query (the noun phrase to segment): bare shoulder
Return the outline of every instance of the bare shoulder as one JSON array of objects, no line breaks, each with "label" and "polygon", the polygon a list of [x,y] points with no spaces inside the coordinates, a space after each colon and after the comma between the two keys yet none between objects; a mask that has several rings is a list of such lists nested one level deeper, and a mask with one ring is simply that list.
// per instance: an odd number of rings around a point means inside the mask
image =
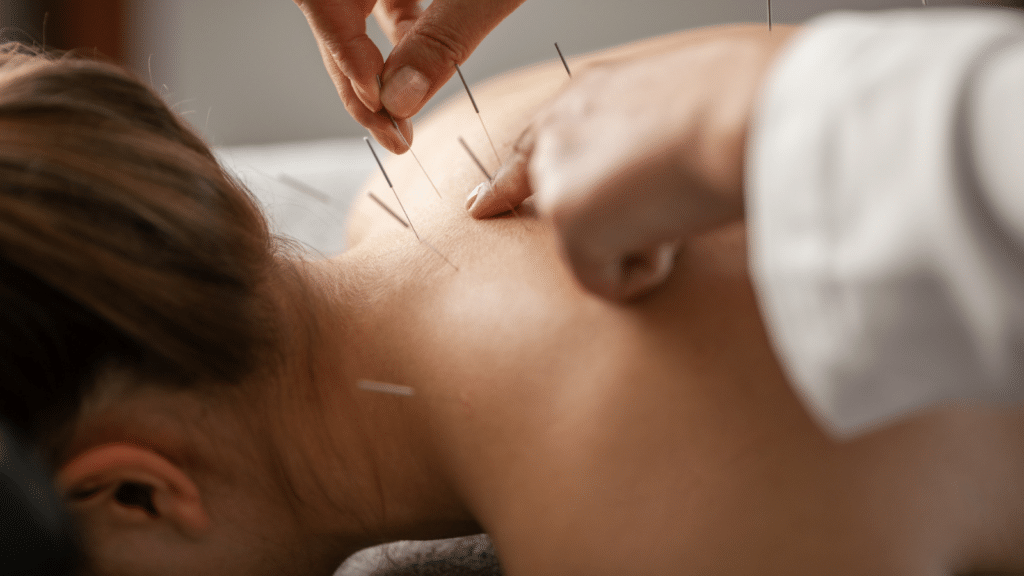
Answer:
[{"label": "bare shoulder", "polygon": [[[474,221],[464,211],[465,196],[485,178],[456,141],[461,135],[492,172],[542,104],[570,81],[556,60],[483,82],[474,92],[499,155],[494,155],[467,98],[457,95],[417,124],[413,147],[423,166],[406,154],[387,164],[395,195],[379,175],[369,181],[352,217],[356,243],[377,258],[389,246],[409,253],[396,261],[410,271],[412,312],[423,315],[428,356],[450,361],[416,378],[435,379],[461,401],[443,404],[444,442],[457,453],[474,513],[491,534],[509,574],[892,574],[934,573],[935,566],[977,542],[1008,542],[1002,554],[973,550],[975,560],[984,556],[1024,564],[1024,415],[976,408],[933,412],[851,443],[837,443],[824,436],[795,397],[772,351],[745,268],[743,231],[712,237],[688,247],[667,286],[637,307],[613,307],[581,293],[558,261],[557,247],[543,225],[529,218]],[[569,60],[580,69],[661,53],[722,29],[677,33]],[[416,225],[420,235],[460,267],[452,272],[365,194],[370,191]],[[431,282],[421,282],[423,267],[432,267]]]}]

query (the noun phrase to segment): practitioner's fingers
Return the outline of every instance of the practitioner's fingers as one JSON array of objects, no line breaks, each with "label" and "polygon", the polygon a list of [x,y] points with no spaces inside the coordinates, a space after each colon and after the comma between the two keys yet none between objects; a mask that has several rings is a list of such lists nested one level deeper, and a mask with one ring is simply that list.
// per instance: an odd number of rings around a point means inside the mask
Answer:
[{"label": "practitioner's fingers", "polygon": [[534,132],[531,126],[522,134],[514,146],[511,155],[506,160],[496,174],[493,183],[484,182],[470,193],[466,205],[472,217],[480,219],[485,218],[506,212],[517,207],[533,193],[529,177],[529,166],[534,144]]},{"label": "practitioner's fingers", "polygon": [[409,18],[413,11],[410,0],[394,0],[388,8],[383,8],[377,13],[391,20],[392,35],[400,40],[388,58],[382,75],[383,85],[379,101],[397,118],[408,118],[415,114],[454,73],[454,65],[464,62],[486,35],[525,0],[435,0],[409,25]]},{"label": "practitioner's fingers", "polygon": [[393,46],[398,44],[415,22],[422,14],[422,9],[419,0],[378,0],[373,12],[375,19]]},{"label": "practitioner's fingers", "polygon": [[671,169],[652,164],[618,166],[615,173],[599,180],[584,179],[579,175],[545,177],[544,159],[556,156],[542,142],[537,147],[533,180],[538,190],[537,208],[539,213],[548,217],[560,241],[565,259],[584,288],[604,298],[617,301],[631,300],[649,291],[665,280],[672,270],[677,245],[695,228],[695,221],[703,212],[701,203],[682,191],[691,187]]},{"label": "practitioner's fingers", "polygon": [[[373,113],[381,108],[380,93],[376,80],[377,75],[382,73],[384,63],[383,56],[367,35],[365,22],[375,4],[375,0],[295,0],[305,16],[321,48],[322,55],[339,93],[343,90],[344,79],[348,80],[351,87],[364,107]],[[355,118],[361,122],[365,115],[361,115]],[[352,108],[346,105],[351,113]],[[364,123],[372,131],[372,127]]]},{"label": "practitioner's fingers", "polygon": [[[421,9],[417,0],[381,0],[375,10],[376,0],[294,0],[304,13],[318,42],[325,65],[348,112],[372,133],[381,144],[393,152],[403,152],[407,149],[386,115],[377,114],[385,105],[410,143],[412,139],[411,127],[406,120],[416,112],[454,72],[454,64],[464,61],[485,35],[524,0],[435,0],[425,12]],[[397,45],[389,61],[391,65],[385,69],[383,56],[366,34],[365,20],[372,11],[391,41]]]},{"label": "practitioner's fingers", "polygon": [[698,33],[685,45],[651,56],[582,69],[532,120],[525,152],[505,167],[495,186],[481,190],[469,210],[475,218],[501,212],[533,193],[538,214],[551,222],[569,265],[586,289],[615,301],[633,298],[663,281],[671,271],[675,246],[683,241],[743,217],[743,170],[747,130],[761,82],[776,54],[796,29],[777,29],[772,35],[758,27],[727,28],[711,38]]},{"label": "practitioner's fingers", "polygon": [[401,120],[396,122],[405,137],[405,142],[397,133],[394,126],[383,109],[373,112],[366,108],[358,97],[351,82],[341,71],[330,57],[326,48],[320,43],[321,51],[325,66],[335,83],[340,98],[347,111],[351,114],[354,119],[369,130],[373,136],[380,144],[393,153],[400,154],[407,150],[406,142],[412,143],[413,135],[411,123],[407,120]]},{"label": "practitioner's fingers", "polygon": [[413,139],[413,130],[411,121],[407,119],[398,120],[394,121],[404,138],[400,137],[386,111],[382,110],[374,114],[387,124],[387,128],[376,128],[370,132],[378,142],[389,151],[395,154],[402,154],[409,149]]}]

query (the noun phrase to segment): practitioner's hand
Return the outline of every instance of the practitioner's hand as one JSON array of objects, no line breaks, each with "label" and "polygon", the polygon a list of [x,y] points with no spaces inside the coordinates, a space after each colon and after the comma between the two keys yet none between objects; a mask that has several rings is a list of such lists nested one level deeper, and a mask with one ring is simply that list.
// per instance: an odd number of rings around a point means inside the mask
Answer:
[{"label": "practitioner's hand", "polygon": [[[434,0],[425,11],[421,9],[417,0],[294,0],[304,13],[317,39],[325,65],[347,110],[361,124],[368,128],[381,145],[393,152],[402,153],[408,148],[395,131],[382,106],[396,119],[407,141],[412,142],[412,129],[408,120],[455,73],[454,64],[462,63],[489,32],[525,0]],[[367,35],[365,21],[372,11],[395,48],[385,64],[383,56]],[[384,88],[378,89],[376,76],[381,75]]]},{"label": "practitioner's hand", "polygon": [[743,168],[747,129],[759,87],[776,52],[796,29],[743,26],[698,31],[672,51],[623,64],[608,64],[576,71],[566,90],[540,111],[516,145],[513,154],[499,171],[493,187],[483,185],[468,202],[472,216],[482,218],[504,212],[534,193],[539,214],[550,219],[562,240],[564,254],[584,288],[612,300],[626,300],[645,293],[663,281],[671,270],[677,246],[685,239],[743,216]]}]

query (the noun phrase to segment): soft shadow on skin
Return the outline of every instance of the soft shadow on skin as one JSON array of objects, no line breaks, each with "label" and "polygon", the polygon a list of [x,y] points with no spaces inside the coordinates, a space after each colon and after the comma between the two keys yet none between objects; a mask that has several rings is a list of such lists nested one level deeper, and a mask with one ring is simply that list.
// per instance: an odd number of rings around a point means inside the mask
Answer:
[{"label": "soft shadow on skin", "polygon": [[[757,307],[747,268],[747,260],[745,228],[742,224],[731,224],[684,243],[675,257],[672,270],[665,281],[639,297],[621,304],[623,308],[630,309],[648,330],[660,333],[667,338],[677,329],[678,316],[704,317],[698,309],[708,307],[720,308],[721,314],[713,316],[720,322],[731,322],[736,313],[732,308],[737,300],[749,306]],[[689,295],[680,306],[680,293]]]},{"label": "soft shadow on skin", "polygon": [[514,209],[514,215],[512,210],[499,214],[491,218],[499,218],[522,217],[529,218],[535,220],[540,218],[532,198],[526,198],[519,206]]}]

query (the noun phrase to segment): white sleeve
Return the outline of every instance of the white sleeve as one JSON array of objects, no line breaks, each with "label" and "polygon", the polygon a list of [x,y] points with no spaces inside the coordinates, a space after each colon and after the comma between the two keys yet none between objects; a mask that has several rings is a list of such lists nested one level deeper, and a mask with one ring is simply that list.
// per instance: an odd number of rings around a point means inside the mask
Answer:
[{"label": "white sleeve", "polygon": [[812,22],[784,51],[766,83],[751,130],[746,177],[751,268],[773,344],[790,380],[819,421],[838,436],[858,433],[942,401],[958,399],[1016,402],[1024,400],[1024,21],[1015,11],[989,9],[920,9],[912,11],[830,15]]}]

